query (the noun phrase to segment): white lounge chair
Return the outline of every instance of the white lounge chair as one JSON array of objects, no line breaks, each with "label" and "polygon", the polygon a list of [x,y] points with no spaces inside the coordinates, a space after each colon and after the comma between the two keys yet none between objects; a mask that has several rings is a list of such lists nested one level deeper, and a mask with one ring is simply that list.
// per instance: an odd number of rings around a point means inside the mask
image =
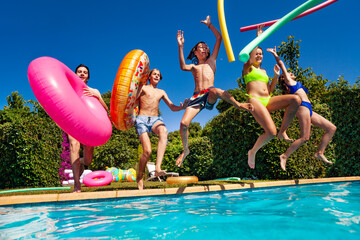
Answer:
[{"label": "white lounge chair", "polygon": [[[161,182],[163,181],[162,177],[178,177],[179,175],[179,173],[173,172],[167,172],[164,176],[160,176],[156,177],[155,174],[155,163],[153,162],[149,162],[147,163],[147,167],[149,174],[149,175],[146,181],[148,181],[157,180]],[[166,171],[165,169],[164,171]]]}]

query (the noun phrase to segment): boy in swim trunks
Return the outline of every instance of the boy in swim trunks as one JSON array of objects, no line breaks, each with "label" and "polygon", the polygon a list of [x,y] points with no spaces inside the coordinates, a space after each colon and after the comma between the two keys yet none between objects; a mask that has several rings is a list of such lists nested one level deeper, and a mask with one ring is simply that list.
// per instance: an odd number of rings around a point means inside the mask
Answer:
[{"label": "boy in swim trunks", "polygon": [[176,159],[176,164],[179,168],[188,154],[189,154],[188,141],[188,137],[189,133],[188,128],[193,118],[204,108],[211,110],[219,98],[231,104],[238,109],[243,109],[253,111],[253,105],[249,103],[239,103],[227,92],[221,89],[214,87],[214,82],[216,67],[216,60],[220,47],[222,38],[220,33],[212,24],[209,16],[207,16],[206,20],[202,21],[214,34],[216,38],[216,41],[212,55],[209,49],[205,42],[199,42],[193,47],[187,59],[192,61],[193,64],[186,65],[183,52],[184,41],[183,32],[178,30],[177,34],[180,68],[184,71],[191,71],[194,77],[195,85],[194,93],[190,100],[180,124],[180,133],[183,145],[184,152]]},{"label": "boy in swim trunks", "polygon": [[165,171],[161,170],[161,166],[167,143],[167,130],[162,118],[158,116],[160,100],[163,100],[169,107],[173,111],[179,111],[186,108],[189,100],[185,99],[184,103],[180,103],[180,106],[175,106],[168,97],[165,91],[157,88],[157,85],[162,78],[161,72],[157,69],[151,69],[149,76],[149,84],[142,87],[138,94],[138,98],[140,111],[135,123],[136,130],[143,148],[143,152],[140,158],[139,167],[137,177],[137,182],[139,190],[144,189],[143,176],[144,171],[151,154],[151,144],[149,136],[150,131],[156,133],[159,137],[157,153],[157,158],[155,170],[155,176],[160,176],[165,174]]}]

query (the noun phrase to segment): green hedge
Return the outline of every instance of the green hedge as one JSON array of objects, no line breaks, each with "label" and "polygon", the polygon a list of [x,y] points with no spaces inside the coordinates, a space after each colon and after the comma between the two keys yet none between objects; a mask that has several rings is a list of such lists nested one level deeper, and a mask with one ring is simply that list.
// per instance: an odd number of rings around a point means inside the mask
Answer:
[{"label": "green hedge", "polygon": [[329,104],[334,110],[332,116],[333,122],[338,128],[333,140],[335,143],[335,151],[336,161],[334,165],[329,171],[328,176],[360,176],[360,163],[359,159],[360,153],[360,100],[360,89],[349,89],[337,87],[332,90],[328,95],[329,99]]},{"label": "green hedge", "polygon": [[170,172],[178,172],[182,176],[197,176],[201,180],[213,179],[216,178],[216,173],[212,170],[213,160],[213,149],[211,143],[207,137],[198,137],[194,138],[189,138],[189,146],[190,154],[186,158],[180,168],[175,165],[175,162],[179,155],[182,153],[183,149],[180,138],[174,140],[168,144],[163,160],[162,169],[165,169]]},{"label": "green hedge", "polygon": [[42,118],[35,116],[31,116],[24,118],[18,118],[14,121],[1,124],[0,129],[0,188],[35,187],[56,186],[60,185],[59,175],[58,170],[60,166],[61,160],[60,156],[61,152],[61,142],[62,138],[60,130],[55,123],[47,118]]},{"label": "green hedge", "polygon": [[94,152],[93,160],[91,166],[90,164],[90,169],[95,170],[104,170],[108,167],[116,167],[121,169],[125,169],[134,168],[138,161],[139,157],[137,150],[140,142],[134,128],[129,129],[131,130],[125,131],[121,131],[114,129],[111,137],[107,143],[101,146],[95,147]]},{"label": "green hedge", "polygon": [[[247,153],[252,147],[257,139],[264,131],[249,112],[240,111],[232,107],[215,117],[204,129],[204,134],[208,135],[212,143],[214,158],[212,168],[215,170],[217,177],[225,177],[236,176],[241,178],[254,176],[261,179],[288,179],[324,177],[328,166],[326,166],[319,160],[315,159],[314,154],[316,150],[323,133],[319,128],[313,128],[309,142],[304,145],[291,155],[287,163],[287,173],[280,168],[279,160],[279,156],[286,151],[290,144],[276,138],[259,150],[256,156],[256,168],[253,170],[248,167],[247,160]],[[297,119],[294,120],[288,130],[288,135],[295,139],[300,137]],[[329,119],[328,105],[324,104],[314,104],[314,110]],[[278,111],[271,114],[278,129],[280,128],[282,120],[283,111]],[[334,160],[333,146],[329,146],[326,153],[329,160]]]}]

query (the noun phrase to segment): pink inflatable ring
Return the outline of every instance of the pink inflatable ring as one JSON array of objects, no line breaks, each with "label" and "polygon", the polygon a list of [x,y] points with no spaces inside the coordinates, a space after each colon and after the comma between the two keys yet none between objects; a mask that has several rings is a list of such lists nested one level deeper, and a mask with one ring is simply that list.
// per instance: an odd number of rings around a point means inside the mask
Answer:
[{"label": "pink inflatable ring", "polygon": [[95,171],[88,174],[84,177],[83,182],[86,186],[90,187],[103,186],[107,185],[112,182],[113,178],[112,174],[110,172],[104,171]]},{"label": "pink inflatable ring", "polygon": [[41,57],[32,61],[28,68],[28,76],[30,84],[35,96],[43,108],[59,127],[83,144],[89,146],[97,146],[102,145],[107,142],[111,135],[112,127],[109,117],[106,111],[99,101],[94,97],[84,96],[83,91],[87,86],[76,74],[65,65],[56,59],[49,57]]}]

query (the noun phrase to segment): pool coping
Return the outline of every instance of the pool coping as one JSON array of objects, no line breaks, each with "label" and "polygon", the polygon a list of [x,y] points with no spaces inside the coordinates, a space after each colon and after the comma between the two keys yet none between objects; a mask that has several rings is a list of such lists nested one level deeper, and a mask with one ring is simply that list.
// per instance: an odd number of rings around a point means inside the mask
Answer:
[{"label": "pool coping", "polygon": [[258,188],[282,186],[287,186],[322,183],[353,181],[360,181],[360,176],[353,176],[351,177],[338,177],[330,178],[308,179],[289,180],[277,181],[263,182],[243,183],[239,183],[197,186],[188,187],[166,188],[156,189],[134,190],[122,190],[110,191],[92,192],[70,193],[45,194],[43,195],[21,195],[0,197],[0,206],[33,203],[38,203],[61,202],[67,201],[88,200],[114,198],[139,197],[148,196],[181,194],[190,193],[197,193],[218,191],[235,190]]}]

